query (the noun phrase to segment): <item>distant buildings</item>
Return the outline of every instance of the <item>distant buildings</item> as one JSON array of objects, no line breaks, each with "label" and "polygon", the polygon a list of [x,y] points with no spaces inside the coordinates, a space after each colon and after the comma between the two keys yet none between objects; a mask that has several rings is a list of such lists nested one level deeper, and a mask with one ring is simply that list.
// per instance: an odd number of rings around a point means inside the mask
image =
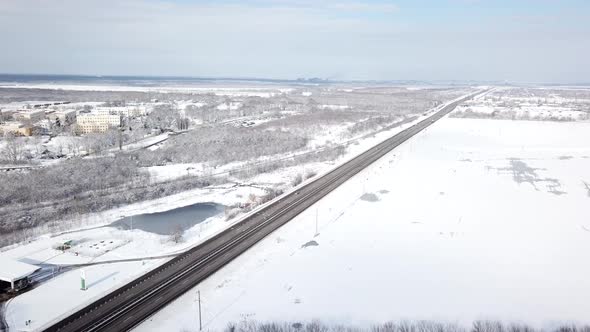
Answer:
[{"label": "distant buildings", "polygon": [[45,102],[37,103],[30,105],[34,108],[46,108],[50,106],[63,105],[64,105],[72,103],[68,101],[62,101],[60,102]]},{"label": "distant buildings", "polygon": [[38,134],[49,134],[52,129],[53,125],[53,124],[50,119],[45,119],[35,123],[34,126],[33,133]]},{"label": "distant buildings", "polygon": [[26,125],[19,122],[11,121],[10,122],[6,122],[2,124],[0,124],[0,133],[4,134],[8,133],[25,136],[31,136],[32,134],[32,128],[30,125]]},{"label": "distant buildings", "polygon": [[105,132],[111,128],[121,127],[123,119],[130,119],[146,115],[148,109],[145,105],[100,107],[91,107],[85,104],[83,109],[77,106],[66,105],[70,102],[37,102],[33,103],[24,103],[0,105],[0,129],[1,133],[12,133],[27,136],[33,135],[58,134],[64,132],[58,128],[72,126],[73,132],[77,134],[98,133]]},{"label": "distant buildings", "polygon": [[127,118],[132,118],[145,115],[146,111],[144,107],[98,107],[94,109],[91,113],[101,115],[111,115],[115,114]]},{"label": "distant buildings", "polygon": [[7,109],[0,109],[0,123],[13,119],[13,116],[16,111],[15,110]]},{"label": "distant buildings", "polygon": [[45,110],[41,109],[32,109],[28,110],[20,110],[14,113],[13,116],[14,120],[19,121],[28,121],[32,123],[37,122],[45,118]]},{"label": "distant buildings", "polygon": [[58,110],[54,112],[49,113],[47,116],[48,119],[54,123],[58,122],[62,126],[68,125],[76,123],[77,114],[76,110],[72,109],[66,109],[62,110]]},{"label": "distant buildings", "polygon": [[82,114],[77,116],[76,123],[76,133],[80,134],[93,133],[101,133],[105,132],[111,128],[118,128],[121,124],[121,116],[112,114]]},{"label": "distant buildings", "polygon": [[0,266],[2,266],[2,270],[0,272],[0,292],[14,292],[27,287],[30,281],[29,278],[32,274],[41,268],[37,266],[28,264],[15,260],[4,258],[0,258]]}]

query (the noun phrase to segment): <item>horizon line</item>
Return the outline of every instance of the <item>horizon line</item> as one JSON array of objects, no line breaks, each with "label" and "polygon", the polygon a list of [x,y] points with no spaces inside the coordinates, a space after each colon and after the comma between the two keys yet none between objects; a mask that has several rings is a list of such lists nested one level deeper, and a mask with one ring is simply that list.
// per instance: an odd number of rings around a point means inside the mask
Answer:
[{"label": "horizon line", "polygon": [[590,84],[590,82],[565,82],[561,83],[553,82],[537,82],[521,81],[499,80],[448,79],[425,80],[421,79],[335,79],[316,77],[280,78],[237,76],[196,76],[174,75],[165,75],[109,74],[105,75],[89,74],[67,74],[45,73],[12,73],[0,72],[0,77],[5,76],[27,77],[32,76],[59,77],[66,77],[93,78],[97,79],[104,78],[112,78],[131,79],[135,78],[158,79],[208,80],[245,81],[278,82],[303,83],[311,83],[315,84],[322,83],[328,84],[333,83],[411,83],[439,84],[444,83],[484,84],[521,85],[521,84],[574,86],[579,85],[585,86]]}]

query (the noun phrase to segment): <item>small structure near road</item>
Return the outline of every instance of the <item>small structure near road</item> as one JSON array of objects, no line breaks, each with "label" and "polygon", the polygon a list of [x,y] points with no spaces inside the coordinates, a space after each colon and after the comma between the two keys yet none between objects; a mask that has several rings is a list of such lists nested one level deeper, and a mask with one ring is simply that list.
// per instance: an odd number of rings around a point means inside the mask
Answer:
[{"label": "small structure near road", "polygon": [[41,268],[40,267],[10,259],[0,257],[0,292],[4,293],[7,292],[16,292],[27,287],[29,284],[29,276]]}]

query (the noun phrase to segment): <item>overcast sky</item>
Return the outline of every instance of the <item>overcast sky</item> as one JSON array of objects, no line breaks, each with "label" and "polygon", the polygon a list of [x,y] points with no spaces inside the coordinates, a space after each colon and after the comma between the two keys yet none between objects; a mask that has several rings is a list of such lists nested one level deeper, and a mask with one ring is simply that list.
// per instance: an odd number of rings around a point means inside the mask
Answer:
[{"label": "overcast sky", "polygon": [[590,0],[401,0],[397,1],[315,0],[203,1],[177,0],[54,0],[0,0],[0,73],[90,74],[95,75],[145,75],[278,78],[317,77],[339,79],[491,80],[504,80],[524,82],[590,82]]}]

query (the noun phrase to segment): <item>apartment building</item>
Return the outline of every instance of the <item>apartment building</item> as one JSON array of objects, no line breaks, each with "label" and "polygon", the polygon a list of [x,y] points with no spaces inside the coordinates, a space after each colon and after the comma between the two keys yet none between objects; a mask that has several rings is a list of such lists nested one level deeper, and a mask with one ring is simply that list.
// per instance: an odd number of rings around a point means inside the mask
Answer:
[{"label": "apartment building", "polygon": [[47,118],[53,122],[53,123],[57,122],[58,119],[60,121],[59,122],[62,126],[76,123],[76,110],[72,109],[65,109],[63,110],[58,110],[51,113],[47,114]]},{"label": "apartment building", "polygon": [[121,124],[121,116],[112,114],[98,114],[81,114],[77,116],[76,121],[76,131],[78,134],[95,133],[101,133],[106,131],[111,128],[118,128]]},{"label": "apartment building", "polygon": [[145,107],[135,106],[126,106],[124,107],[98,107],[93,110],[93,113],[101,115],[111,115],[116,114],[127,118],[131,118],[141,116],[146,114]]},{"label": "apartment building", "polygon": [[13,114],[13,116],[14,120],[19,121],[28,121],[32,123],[37,122],[45,118],[45,110],[41,109],[32,109],[28,110],[19,110]]}]

